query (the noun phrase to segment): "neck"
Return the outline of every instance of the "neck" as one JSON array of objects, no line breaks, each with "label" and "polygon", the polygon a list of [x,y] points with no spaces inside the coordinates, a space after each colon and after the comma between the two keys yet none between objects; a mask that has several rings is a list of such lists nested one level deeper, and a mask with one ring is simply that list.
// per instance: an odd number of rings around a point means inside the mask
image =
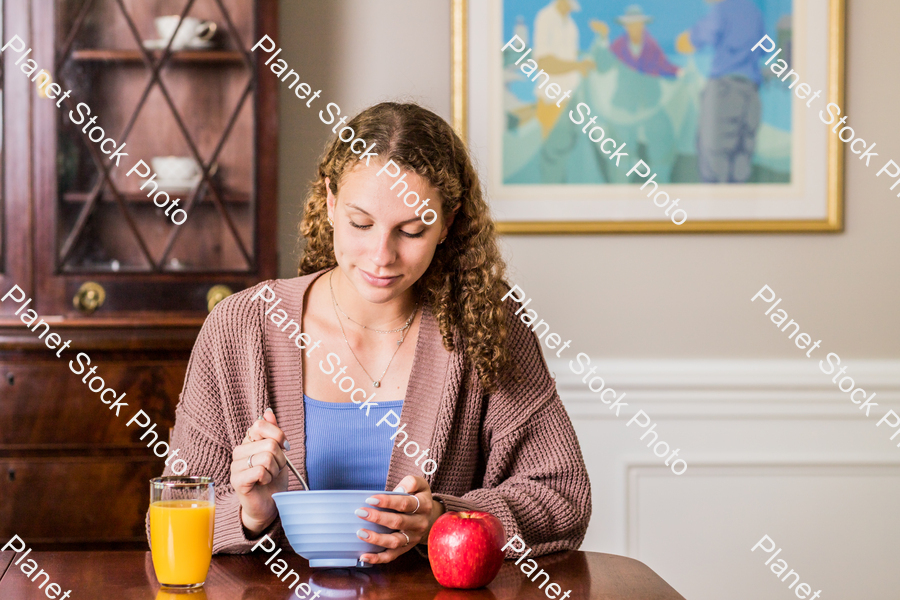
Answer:
[{"label": "neck", "polygon": [[403,294],[384,303],[372,303],[361,297],[339,266],[329,275],[339,309],[338,313],[343,323],[347,322],[342,314],[341,310],[355,321],[371,329],[388,330],[403,326],[409,318],[416,304],[415,298],[412,289],[406,290]]}]

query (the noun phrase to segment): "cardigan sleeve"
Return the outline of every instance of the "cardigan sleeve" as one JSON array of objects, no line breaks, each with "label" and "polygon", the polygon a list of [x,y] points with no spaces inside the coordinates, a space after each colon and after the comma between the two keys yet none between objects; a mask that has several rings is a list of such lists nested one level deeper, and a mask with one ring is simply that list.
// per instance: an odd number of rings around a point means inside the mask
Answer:
[{"label": "cardigan sleeve", "polygon": [[[478,510],[491,513],[502,522],[507,539],[517,534],[533,550],[529,557],[560,551],[577,549],[583,541],[591,513],[591,497],[589,480],[574,430],[560,400],[556,397],[531,416],[526,423],[491,443],[482,488],[470,491],[459,498],[442,494],[434,494],[443,500],[448,510]],[[507,558],[515,556],[509,548]]]},{"label": "cardigan sleeve", "polygon": [[[450,510],[481,510],[495,515],[503,524],[508,539],[517,534],[533,549],[531,556],[578,548],[584,538],[592,510],[589,478],[575,431],[559,397],[543,356],[537,336],[514,315],[515,308],[508,304],[508,343],[517,371],[504,377],[498,390],[487,397],[487,407],[482,430],[484,473],[481,486],[458,497],[436,494]],[[507,558],[515,554],[507,549]]]},{"label": "cardigan sleeve", "polygon": [[[194,345],[188,365],[184,386],[176,411],[176,421],[170,444],[171,451],[179,450],[178,458],[185,461],[189,467],[181,476],[209,476],[214,480],[216,504],[213,553],[248,553],[259,538],[266,534],[275,539],[280,529],[280,522],[278,518],[263,532],[251,539],[241,521],[241,506],[237,495],[230,483],[232,453],[234,446],[240,443],[229,424],[235,420],[252,422],[252,416],[238,413],[249,412],[249,402],[227,397],[226,375],[244,367],[239,356],[227,355],[223,348],[234,348],[222,338],[230,323],[234,323],[237,315],[231,313],[240,306],[225,299],[208,317]],[[172,468],[177,464],[173,459],[165,468],[163,476],[177,475]],[[225,415],[225,405],[231,407],[232,414]],[[235,409],[245,405],[245,410]],[[148,541],[149,537],[149,518],[148,514]]]},{"label": "cardigan sleeve", "polygon": [[[176,414],[176,423],[172,438],[172,448],[182,449],[180,455],[190,467],[185,475],[208,476],[214,480],[215,490],[215,521],[213,547],[213,553],[227,553],[231,554],[248,553],[259,538],[266,534],[275,539],[280,528],[280,522],[278,518],[263,532],[251,538],[241,522],[241,506],[237,495],[230,483],[232,448],[215,439],[188,414],[190,408],[185,406],[185,398],[190,398],[191,383],[186,383],[185,391]],[[166,476],[175,474],[172,469],[174,463],[170,463],[162,474]]]}]

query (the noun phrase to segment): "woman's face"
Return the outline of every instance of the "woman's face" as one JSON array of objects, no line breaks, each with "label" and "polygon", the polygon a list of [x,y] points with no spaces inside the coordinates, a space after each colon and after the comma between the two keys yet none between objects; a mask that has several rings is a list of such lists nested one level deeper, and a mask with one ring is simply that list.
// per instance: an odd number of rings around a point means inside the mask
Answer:
[{"label": "woman's face", "polygon": [[[395,178],[389,177],[387,171],[377,176],[381,164],[366,166],[362,164],[345,173],[339,186],[338,196],[333,195],[330,188],[330,180],[326,178],[328,216],[334,221],[334,253],[343,273],[364,299],[374,303],[382,303],[398,297],[408,290],[424,273],[430,264],[438,243],[446,235],[453,218],[445,222],[441,209],[441,197],[438,190],[417,174],[406,170]],[[430,199],[429,206],[439,214],[435,223],[427,226],[415,212],[415,204],[412,209],[404,204],[403,197],[410,191],[415,191],[421,200]],[[409,189],[405,191],[402,183],[397,184],[393,191],[389,188],[405,173]]]}]

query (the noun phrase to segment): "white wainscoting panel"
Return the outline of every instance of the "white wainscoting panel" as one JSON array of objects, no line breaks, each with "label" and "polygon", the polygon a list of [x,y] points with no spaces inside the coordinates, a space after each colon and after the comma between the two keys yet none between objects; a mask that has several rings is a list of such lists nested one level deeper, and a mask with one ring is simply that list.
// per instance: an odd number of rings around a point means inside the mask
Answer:
[{"label": "white wainscoting panel", "polygon": [[[780,555],[824,600],[860,598],[883,600],[900,598],[900,447],[889,439],[894,431],[875,423],[891,408],[900,415],[900,360],[843,360],[858,386],[875,393],[877,405],[867,418],[813,361],[591,361],[608,386],[625,393],[628,406],[617,419],[564,360],[547,361],[577,432],[591,477],[594,515],[582,549],[627,555],[646,563],[689,600],[798,598],[764,563],[768,557],[749,549],[766,534],[783,549]],[[641,408],[657,424],[655,432],[689,464],[687,472],[676,477],[639,437],[646,431],[626,422]]]}]

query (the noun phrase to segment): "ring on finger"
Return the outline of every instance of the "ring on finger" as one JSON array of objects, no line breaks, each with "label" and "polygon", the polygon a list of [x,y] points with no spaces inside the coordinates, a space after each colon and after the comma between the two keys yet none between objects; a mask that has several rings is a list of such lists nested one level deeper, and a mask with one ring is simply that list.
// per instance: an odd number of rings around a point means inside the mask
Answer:
[{"label": "ring on finger", "polygon": [[251,454],[248,458],[248,469],[252,469],[253,468],[252,461],[253,454]]},{"label": "ring on finger", "polygon": [[418,497],[414,495],[413,497],[414,497],[417,503],[417,504],[416,508],[409,514],[416,514],[418,510],[420,507],[420,501]]},{"label": "ring on finger", "polygon": [[409,537],[406,533],[402,531],[398,531],[398,533],[402,534],[406,539],[406,543],[401,547],[405,547],[408,546],[410,542],[410,538]]}]

